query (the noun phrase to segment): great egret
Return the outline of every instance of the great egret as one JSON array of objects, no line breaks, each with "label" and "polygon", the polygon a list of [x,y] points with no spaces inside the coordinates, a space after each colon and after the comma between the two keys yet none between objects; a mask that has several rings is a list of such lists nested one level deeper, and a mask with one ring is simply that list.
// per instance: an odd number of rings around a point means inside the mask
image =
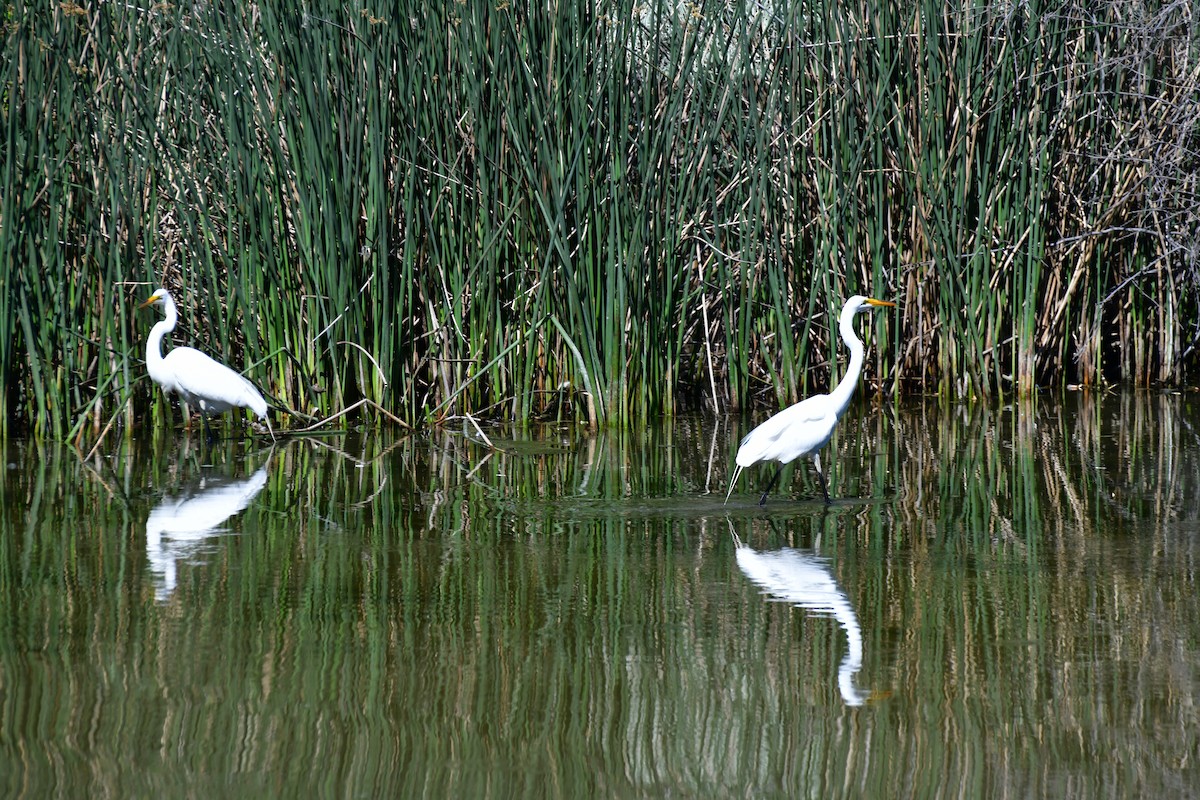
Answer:
[{"label": "great egret", "polygon": [[726,503],[743,469],[761,461],[779,461],[780,465],[759,500],[759,505],[765,505],[767,496],[778,480],[783,466],[802,456],[811,456],[818,476],[826,504],[831,502],[819,458],[819,450],[827,444],[838,421],[847,407],[856,388],[864,357],[864,345],[852,329],[855,315],[880,307],[894,307],[895,303],[854,295],[847,300],[840,314],[839,326],[840,334],[851,354],[850,364],[841,381],[831,393],[815,395],[791,406],[760,424],[741,441],[736,457],[736,468],[727,493]]},{"label": "great egret", "polygon": [[174,390],[188,406],[200,409],[206,432],[210,433],[208,423],[208,416],[223,413],[234,407],[245,407],[250,409],[261,419],[265,421],[273,439],[274,435],[267,417],[268,404],[250,381],[202,352],[190,347],[175,347],[163,358],[161,351],[162,337],[175,329],[178,318],[177,308],[169,292],[164,288],[159,288],[139,308],[162,306],[166,317],[154,325],[148,338],[146,361],[150,378],[168,393]]}]

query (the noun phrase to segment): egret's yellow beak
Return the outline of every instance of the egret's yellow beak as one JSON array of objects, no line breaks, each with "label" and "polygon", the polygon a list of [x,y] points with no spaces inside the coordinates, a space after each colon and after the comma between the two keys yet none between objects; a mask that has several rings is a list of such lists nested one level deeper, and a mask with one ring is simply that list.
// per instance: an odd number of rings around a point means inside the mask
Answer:
[{"label": "egret's yellow beak", "polygon": [[137,307],[139,310],[148,307],[152,305],[160,299],[156,296],[152,296]]},{"label": "egret's yellow beak", "polygon": [[896,304],[893,302],[879,300],[871,298],[867,298],[865,301],[867,304],[878,307],[895,307]]}]

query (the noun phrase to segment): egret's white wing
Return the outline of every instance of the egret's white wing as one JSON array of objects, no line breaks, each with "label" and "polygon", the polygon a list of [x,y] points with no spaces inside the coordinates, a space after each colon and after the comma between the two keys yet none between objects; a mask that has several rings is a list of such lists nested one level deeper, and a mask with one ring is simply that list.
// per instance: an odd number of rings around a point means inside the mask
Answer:
[{"label": "egret's white wing", "polygon": [[189,347],[179,347],[172,350],[164,359],[164,363],[173,372],[175,388],[190,402],[204,401],[210,413],[221,413],[233,407],[249,407],[260,417],[266,416],[267,403],[251,382],[233,370],[200,351]]},{"label": "egret's white wing", "polygon": [[787,408],[760,424],[745,437],[740,444],[736,459],[737,464],[744,467],[765,460],[774,460],[786,463],[817,450],[828,442],[837,421],[836,412],[831,408],[829,395],[822,394],[808,398]]}]

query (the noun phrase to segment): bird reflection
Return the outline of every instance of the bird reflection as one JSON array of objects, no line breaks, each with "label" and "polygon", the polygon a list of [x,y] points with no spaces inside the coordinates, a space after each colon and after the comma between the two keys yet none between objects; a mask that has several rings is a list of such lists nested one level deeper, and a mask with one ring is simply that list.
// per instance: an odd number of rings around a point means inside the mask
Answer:
[{"label": "bird reflection", "polygon": [[790,548],[759,552],[746,545],[735,535],[737,564],[745,575],[773,598],[825,615],[832,615],[847,633],[848,651],[839,668],[838,686],[845,703],[851,706],[862,706],[870,694],[854,687],[853,678],[862,665],[862,635],[857,616],[847,596],[838,585],[828,565],[827,560],[813,554]]},{"label": "bird reflection", "polygon": [[156,598],[161,602],[169,598],[175,588],[177,563],[188,559],[197,553],[206,540],[223,532],[222,526],[228,519],[246,509],[267,483],[267,469],[266,464],[247,479],[237,480],[221,477],[200,478],[178,495],[168,496],[150,512],[146,525],[146,553],[156,583]]}]

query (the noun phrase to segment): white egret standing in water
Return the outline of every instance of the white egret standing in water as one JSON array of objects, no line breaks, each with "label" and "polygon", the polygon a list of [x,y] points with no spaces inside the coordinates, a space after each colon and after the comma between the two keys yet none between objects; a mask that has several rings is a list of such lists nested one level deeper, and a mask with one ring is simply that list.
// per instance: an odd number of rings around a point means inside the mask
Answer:
[{"label": "white egret standing in water", "polygon": [[780,465],[758,502],[765,505],[767,496],[778,480],[783,466],[802,456],[810,456],[813,461],[826,503],[830,502],[826,480],[821,468],[819,450],[827,444],[839,419],[847,407],[856,388],[864,357],[864,345],[852,329],[855,315],[880,307],[894,307],[895,303],[854,295],[847,300],[840,314],[839,332],[851,354],[850,364],[843,378],[832,392],[813,396],[791,406],[765,421],[749,433],[741,442],[736,457],[736,467],[727,494],[726,503],[743,469],[761,461],[778,461]]},{"label": "white egret standing in water", "polygon": [[188,407],[200,410],[206,432],[211,434],[207,417],[225,412],[234,407],[245,407],[250,409],[261,419],[265,421],[273,439],[274,435],[267,417],[268,406],[264,398],[250,381],[202,352],[190,347],[175,347],[163,358],[161,348],[163,337],[175,329],[178,318],[177,308],[169,292],[164,288],[159,288],[139,308],[162,306],[167,317],[154,325],[148,338],[146,361],[150,378],[167,392],[176,392]]}]

